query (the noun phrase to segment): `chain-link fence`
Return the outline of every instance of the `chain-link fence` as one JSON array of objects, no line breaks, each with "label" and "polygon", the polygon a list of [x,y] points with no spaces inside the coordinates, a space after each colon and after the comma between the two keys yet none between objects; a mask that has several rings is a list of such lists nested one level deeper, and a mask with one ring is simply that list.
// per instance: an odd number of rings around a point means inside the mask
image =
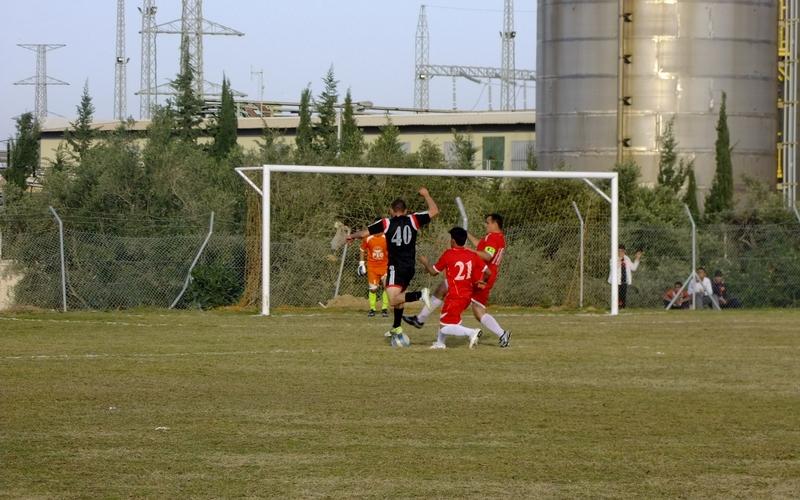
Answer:
[{"label": "chain-link fence", "polygon": [[[62,283],[61,238],[55,217],[42,216],[2,220],[0,248],[0,305],[62,309],[62,291],[66,292],[66,309],[111,309],[140,307],[193,307],[257,301],[260,272],[260,238],[211,230],[210,222],[177,222],[133,230],[105,230],[100,223],[64,217],[64,279]],[[608,279],[610,252],[607,219],[588,216],[582,228],[576,214],[567,214],[563,222],[516,224],[505,229],[508,246],[492,296],[493,305],[608,309],[610,296]],[[800,223],[792,224],[730,225],[701,226],[697,231],[697,266],[704,266],[711,278],[719,271],[730,295],[745,307],[796,307],[800,301]],[[357,276],[359,253],[355,245],[331,249],[330,240],[313,235],[284,237],[272,234],[271,302],[273,307],[313,307],[337,297],[353,298],[340,304],[366,308],[367,279]],[[644,253],[627,293],[627,308],[664,308],[664,292],[676,282],[685,282],[692,271],[692,229],[687,220],[686,226],[620,224],[620,243],[625,244],[632,258],[638,249]],[[447,224],[438,222],[422,233],[417,252],[435,260],[448,245]],[[415,286],[435,286],[440,278],[429,277],[419,269]]]},{"label": "chain-link fence", "polygon": [[0,295],[6,307],[27,306],[55,309],[120,309],[124,308],[221,305],[219,295],[226,296],[228,302],[239,297],[244,276],[244,245],[242,236],[212,231],[211,219],[204,225],[182,221],[170,221],[155,225],[126,227],[98,218],[64,218],[61,232],[58,215],[3,218],[0,242]]}]

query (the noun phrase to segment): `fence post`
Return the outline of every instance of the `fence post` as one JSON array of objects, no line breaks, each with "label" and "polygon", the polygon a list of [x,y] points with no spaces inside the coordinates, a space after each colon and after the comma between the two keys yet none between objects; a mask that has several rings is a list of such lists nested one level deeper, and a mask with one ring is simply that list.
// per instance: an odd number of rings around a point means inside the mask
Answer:
[{"label": "fence post", "polygon": [[65,249],[64,251],[64,230],[62,221],[53,207],[49,205],[49,209],[55,218],[59,227],[59,241],[60,255],[61,277],[62,299],[62,308],[65,313],[67,310],[66,287]]},{"label": "fence post", "polygon": [[209,230],[203,242],[190,266],[182,289],[169,307],[169,309],[173,309],[182,297],[187,289],[191,279],[192,272],[208,243],[213,233],[214,221],[215,214],[212,210],[210,217],[209,226]]},{"label": "fence post", "polygon": [[583,308],[584,290],[584,230],[584,220],[575,201],[572,201],[572,204],[579,221],[580,227],[580,237],[579,260],[579,281],[580,285],[579,298],[579,308]]},{"label": "fence post", "polygon": [[[692,244],[692,264],[690,274],[690,276],[693,276],[696,268],[697,268],[696,261],[697,254],[696,241],[696,225],[693,217],[689,208],[687,204],[684,204],[685,210],[691,224],[692,230],[691,238]],[[696,310],[696,294],[692,292],[692,310]]]},{"label": "fence post", "polygon": [[336,281],[334,294],[333,298],[339,297],[338,296],[340,288],[341,280],[343,274],[343,270],[349,244],[344,244],[342,254],[337,280]]}]

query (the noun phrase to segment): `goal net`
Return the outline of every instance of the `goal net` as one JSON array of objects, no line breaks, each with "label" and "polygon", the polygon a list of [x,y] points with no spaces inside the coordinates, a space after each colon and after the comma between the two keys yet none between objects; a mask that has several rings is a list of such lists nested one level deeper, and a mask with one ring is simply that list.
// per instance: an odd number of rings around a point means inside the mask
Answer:
[{"label": "goal net", "polygon": [[[609,286],[609,274],[617,272],[609,263],[617,248],[617,173],[603,172],[502,171],[269,165],[260,167],[245,167],[236,169],[249,185],[247,290],[252,302],[260,303],[262,314],[269,315],[272,308],[347,306],[367,307],[367,281],[357,274],[360,241],[344,245],[344,236],[388,215],[389,206],[395,198],[405,199],[410,212],[427,209],[418,187],[427,186],[441,213],[419,234],[416,253],[434,260],[449,246],[448,229],[466,222],[470,233],[479,238],[485,235],[485,215],[495,212],[503,216],[507,246],[491,298],[492,306],[601,310],[617,314],[617,287]],[[413,285],[435,287],[441,278],[430,278],[419,265]]]}]

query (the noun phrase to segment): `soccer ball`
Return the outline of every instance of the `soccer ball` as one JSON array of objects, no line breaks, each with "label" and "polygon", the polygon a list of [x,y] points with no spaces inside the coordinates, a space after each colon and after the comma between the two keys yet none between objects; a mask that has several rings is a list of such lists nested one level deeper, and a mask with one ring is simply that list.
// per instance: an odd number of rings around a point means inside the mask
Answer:
[{"label": "soccer ball", "polygon": [[408,336],[404,333],[399,333],[401,334],[392,335],[390,342],[391,346],[395,348],[404,348],[410,346],[411,342]]}]

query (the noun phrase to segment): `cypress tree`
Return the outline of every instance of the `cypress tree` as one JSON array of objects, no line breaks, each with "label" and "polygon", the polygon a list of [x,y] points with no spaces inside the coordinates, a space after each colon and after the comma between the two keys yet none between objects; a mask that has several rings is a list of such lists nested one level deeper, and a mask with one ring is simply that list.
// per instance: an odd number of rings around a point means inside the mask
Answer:
[{"label": "cypress tree", "polygon": [[237,141],[238,123],[233,94],[230,86],[230,82],[227,78],[223,77],[221,96],[221,105],[215,117],[212,133],[214,141],[211,147],[211,155],[219,160],[224,159],[235,146]]},{"label": "cypress tree", "polygon": [[719,116],[716,128],[717,136],[715,147],[716,153],[716,170],[711,189],[706,200],[705,211],[707,216],[712,216],[722,214],[733,209],[733,182],[730,139],[730,134],[727,122],[726,105],[726,93],[723,92]]},{"label": "cypress tree", "polygon": [[87,81],[84,86],[80,104],[76,107],[77,113],[77,117],[76,121],[70,123],[70,127],[65,133],[65,139],[71,151],[69,155],[71,159],[80,162],[91,146],[93,141],[96,137],[96,132],[91,126],[95,109],[90,95]]},{"label": "cypress tree", "polygon": [[352,100],[351,92],[348,88],[345,99],[342,120],[342,135],[340,147],[340,163],[347,165],[356,165],[360,163],[365,147],[363,132],[358,127],[356,122]]},{"label": "cypress tree", "polygon": [[195,90],[195,71],[189,61],[188,51],[182,44],[181,71],[171,85],[175,90],[174,108],[176,116],[177,136],[182,139],[194,143],[199,133],[199,126],[202,121],[202,111],[203,101],[202,96],[197,96]]},{"label": "cypress tree", "polygon": [[315,149],[325,163],[330,163],[336,156],[338,152],[338,129],[336,105],[338,100],[337,82],[334,75],[333,65],[331,66],[323,79],[324,89],[315,102],[315,110],[319,119],[315,132]]},{"label": "cypress tree", "polygon": [[667,123],[666,130],[660,139],[661,145],[661,149],[659,161],[659,171],[657,181],[659,185],[667,188],[671,191],[676,194],[680,191],[685,181],[687,173],[683,160],[679,163],[676,151],[677,145],[674,135],[674,116]]},{"label": "cypress tree", "polygon": [[40,134],[39,124],[34,119],[32,113],[25,113],[17,118],[16,123],[17,132],[15,137],[9,141],[8,147],[9,153],[8,157],[9,167],[2,173],[7,182],[14,184],[24,190],[27,185],[27,179],[36,175],[40,160],[39,142]]},{"label": "cypress tree", "polygon": [[302,90],[299,111],[299,122],[295,136],[297,163],[304,164],[308,162],[312,157],[313,149],[314,132],[311,120],[311,92],[309,88]]}]

